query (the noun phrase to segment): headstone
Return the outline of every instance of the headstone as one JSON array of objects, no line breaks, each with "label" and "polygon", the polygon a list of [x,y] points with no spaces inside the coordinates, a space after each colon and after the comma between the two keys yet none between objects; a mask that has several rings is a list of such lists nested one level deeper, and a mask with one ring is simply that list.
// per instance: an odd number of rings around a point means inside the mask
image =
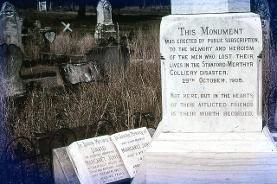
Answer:
[{"label": "headstone", "polygon": [[[33,25],[33,28],[29,28],[28,30],[28,34],[24,35],[24,36],[28,37],[28,40],[34,44],[37,48],[38,50],[38,54],[35,56],[32,57],[38,59],[40,51],[41,52],[49,52],[50,48],[50,44],[54,42],[56,38],[56,32],[50,27],[42,27],[41,22],[38,20],[36,20]],[[27,40],[27,38],[24,39]]]},{"label": "headstone", "polygon": [[[173,13],[191,15],[170,15],[162,19],[160,34],[163,115],[163,119],[159,126],[155,137],[147,151],[144,162],[144,170],[132,183],[189,183],[198,184],[211,183],[215,184],[224,183],[274,183],[277,172],[277,150],[272,140],[262,132],[263,127],[262,123],[262,65],[265,60],[263,55],[264,43],[262,26],[260,16],[249,12],[249,8],[243,8],[244,4],[232,9],[216,10],[222,6],[233,7],[233,1],[201,1],[207,3],[207,7],[198,8],[200,1],[182,1],[185,9],[173,11]],[[212,13],[233,12],[241,12],[245,13],[210,14]],[[245,7],[250,7],[250,2],[248,2]]]},{"label": "headstone", "polygon": [[88,63],[72,64],[67,64],[62,67],[62,72],[66,82],[73,84],[82,83],[87,82],[85,83],[92,82],[96,82],[102,80],[104,76],[103,77],[103,73],[102,69],[98,65],[93,62],[86,62]]},{"label": "headstone", "polygon": [[47,40],[51,43],[53,43],[55,41],[56,37],[56,33],[52,31],[47,31],[49,32],[45,32],[44,35]]},{"label": "headstone", "polygon": [[100,0],[97,6],[97,24],[112,25],[113,25],[112,14],[112,7],[111,3],[107,0]]},{"label": "headstone", "polygon": [[135,174],[142,161],[144,154],[150,143],[151,137],[146,128],[138,128],[140,129],[131,130],[118,133],[108,136],[104,136],[78,141],[73,143],[66,148],[60,148],[53,151],[54,156],[53,161],[55,182],[59,184],[71,182],[84,184],[95,183],[116,183],[120,184],[129,183]]},{"label": "headstone", "polygon": [[47,2],[45,1],[38,1],[38,11],[42,12],[43,11],[47,11]]},{"label": "headstone", "polygon": [[22,64],[23,58],[24,56],[20,48],[14,45],[11,45],[3,44],[1,45],[0,46],[0,71],[1,86],[4,86],[4,92],[5,96],[23,96],[26,91],[25,86],[22,79],[20,75],[20,71]]},{"label": "headstone", "polygon": [[99,45],[108,44],[109,40],[116,40],[117,36],[117,33],[115,29],[115,26],[112,19],[112,7],[109,1],[107,0],[100,0],[97,6],[97,22],[95,34],[95,39],[97,44]]},{"label": "headstone", "polygon": [[124,71],[127,67],[129,63],[130,59],[129,53],[127,48],[123,46],[107,46],[105,47],[96,47],[91,50],[86,54],[86,58],[89,60],[95,61],[100,64],[101,64],[105,73],[105,75],[110,75],[108,76],[112,77],[111,75],[115,74],[118,75],[118,72]]},{"label": "headstone", "polygon": [[23,21],[18,15],[13,5],[7,2],[6,2],[4,3],[3,4],[0,13],[0,44],[6,43],[7,44],[13,44],[21,48],[22,48],[22,34],[21,36],[22,31],[22,27]]}]

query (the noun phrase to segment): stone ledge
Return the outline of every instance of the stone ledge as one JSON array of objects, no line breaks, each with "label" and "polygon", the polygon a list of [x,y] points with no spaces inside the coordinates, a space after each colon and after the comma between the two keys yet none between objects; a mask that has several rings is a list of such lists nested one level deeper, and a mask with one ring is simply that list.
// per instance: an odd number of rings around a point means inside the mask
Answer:
[{"label": "stone ledge", "polygon": [[239,183],[243,183],[252,184],[257,183],[261,184],[270,183],[274,183],[277,172],[277,150],[271,139],[261,132],[255,133],[169,133],[162,134],[152,142],[150,149],[147,151],[144,162],[145,166],[144,174],[141,175],[141,180],[145,179],[145,183],[185,183],[183,182],[198,184],[215,184],[224,183],[228,184]]},{"label": "stone ledge", "polygon": [[214,13],[218,13],[237,12],[250,12],[250,0],[185,0],[187,1],[181,0],[171,0],[171,10],[172,14],[193,14]]}]

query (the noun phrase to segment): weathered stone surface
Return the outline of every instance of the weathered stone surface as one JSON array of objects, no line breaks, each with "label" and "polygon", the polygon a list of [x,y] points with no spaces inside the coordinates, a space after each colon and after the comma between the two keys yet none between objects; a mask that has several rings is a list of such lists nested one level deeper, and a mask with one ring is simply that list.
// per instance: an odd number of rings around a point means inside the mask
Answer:
[{"label": "weathered stone surface", "polygon": [[107,0],[100,0],[97,6],[97,24],[112,25],[113,25],[112,14],[112,7],[111,3]]},{"label": "weathered stone surface", "polygon": [[216,133],[212,134],[204,133],[172,134],[164,134],[157,140],[152,143],[151,147],[148,151],[145,159],[146,167],[146,179],[144,183],[173,183],[180,184],[185,182],[200,184],[226,184],[241,183],[254,184],[258,183],[263,184],[275,182],[275,177],[277,173],[276,156],[276,149],[270,141],[261,133]]},{"label": "weathered stone surface", "polygon": [[55,184],[80,184],[79,180],[77,176],[71,161],[69,157],[65,146],[64,148],[60,148],[53,150],[53,168],[54,178]]},{"label": "weathered stone surface", "polygon": [[56,37],[56,33],[52,31],[47,31],[49,32],[44,33],[45,38],[51,43],[53,43],[55,41]]},{"label": "weathered stone surface", "polygon": [[95,34],[95,39],[97,44],[100,45],[105,45],[103,46],[110,44],[114,42],[116,42],[117,36],[117,32],[113,23],[112,16],[112,7],[109,1],[107,0],[100,0],[97,7],[97,24]]},{"label": "weathered stone surface", "polygon": [[42,12],[43,11],[47,11],[47,1],[38,1],[38,6],[37,4],[38,8],[37,6],[38,10],[38,11]]},{"label": "weathered stone surface", "polygon": [[171,0],[171,10],[172,14],[192,14],[213,13],[217,13],[236,12],[250,12],[250,0],[185,0],[187,1],[181,0]]},{"label": "weathered stone surface", "polygon": [[129,175],[118,152],[116,147],[112,141],[110,136],[100,136],[102,137],[97,137],[89,139],[78,141],[73,143],[66,148],[72,160],[75,167],[78,172],[77,174],[79,179],[81,183],[87,184],[92,183],[110,183],[127,179],[129,178]]},{"label": "weathered stone surface", "polygon": [[94,48],[88,53],[87,53],[86,57],[88,60],[92,60],[103,66],[105,73],[110,74],[116,74],[119,72],[124,70],[127,66],[130,60],[129,52],[127,48],[123,47],[114,46],[111,46],[107,47],[98,47]]},{"label": "weathered stone surface", "polygon": [[[139,128],[114,134],[111,136],[102,136],[83,140],[72,143],[66,148],[53,149],[53,162],[55,183],[62,184],[69,182],[86,184],[93,183],[100,183],[129,184],[132,176],[136,171],[141,163],[145,151],[148,147],[151,140],[150,134],[148,133],[149,129],[143,128]],[[77,169],[78,173],[75,173]],[[129,149],[134,148],[136,149]]]},{"label": "weathered stone surface", "polygon": [[0,13],[0,44],[6,43],[7,44],[13,44],[21,48],[22,48],[22,36],[21,38],[23,20],[19,17],[13,5],[7,2],[5,2],[2,6]]},{"label": "weathered stone surface", "polygon": [[38,86],[44,88],[63,87],[64,85],[63,79],[60,73],[60,70],[58,66],[43,65],[37,64],[39,65],[31,66],[27,67],[25,66],[21,68],[21,76],[24,80],[25,85]]},{"label": "weathered stone surface", "polygon": [[20,70],[22,65],[23,57],[24,57],[22,52],[20,48],[14,45],[11,45],[3,44],[1,45],[0,46],[0,71],[1,86],[5,86],[4,90],[4,94],[7,96],[20,96],[24,94],[26,90],[24,84],[23,86],[23,81],[20,75]]},{"label": "weathered stone surface", "polygon": [[129,174],[132,179],[135,175],[136,175],[138,170],[141,165],[144,155],[145,152],[148,148],[152,139],[147,128],[143,128],[135,129],[117,133],[112,135],[111,138],[117,149]]},{"label": "weathered stone surface", "polygon": [[88,83],[89,82],[95,81],[99,81],[103,79],[103,72],[101,68],[94,62],[87,62],[89,63],[75,64],[68,64],[62,67],[62,72],[66,81],[72,84],[75,84],[84,82]]},{"label": "weathered stone surface", "polygon": [[83,55],[76,55],[70,56],[63,54],[56,54],[48,52],[41,52],[38,61],[34,61],[30,64],[32,65],[37,64],[44,64],[59,65],[65,63],[84,63],[86,60]]}]

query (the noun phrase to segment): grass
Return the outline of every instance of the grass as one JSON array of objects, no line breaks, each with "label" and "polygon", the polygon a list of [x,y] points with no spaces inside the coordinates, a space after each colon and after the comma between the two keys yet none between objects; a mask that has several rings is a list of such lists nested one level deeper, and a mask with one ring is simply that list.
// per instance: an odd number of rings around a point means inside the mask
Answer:
[{"label": "grass", "polygon": [[[36,88],[28,91],[26,97],[17,101],[11,101],[8,110],[7,117],[12,124],[11,133],[12,137],[24,136],[31,138],[37,133],[47,133],[55,131],[61,128],[72,128],[85,126],[89,126],[97,128],[97,121],[101,119],[106,119],[113,123],[115,128],[112,132],[105,132],[109,134],[141,126],[156,127],[161,119],[161,100],[159,48],[159,27],[151,27],[145,31],[145,28],[140,28],[136,31],[134,40],[129,43],[132,52],[130,65],[125,72],[112,73],[111,81],[107,83],[97,83],[81,84],[60,89],[48,89]],[[93,35],[89,33],[72,34],[72,35],[60,33],[58,34],[55,42],[50,45],[50,51],[58,54],[79,55],[83,55],[93,47],[95,46]],[[34,46],[31,40],[25,48],[30,58],[37,59],[39,49],[39,45]],[[151,114],[152,118],[150,123],[146,123],[141,116],[136,116],[143,114]],[[122,34],[127,35],[129,31],[123,31]],[[19,108],[15,108],[16,104],[21,104]]]},{"label": "grass", "polygon": [[88,33],[85,33],[87,34],[81,36],[75,33],[76,34],[66,34],[60,33],[59,36],[58,34],[54,43],[50,44],[50,52],[59,54],[72,55],[84,55],[95,46],[94,40],[94,36],[92,34]]}]

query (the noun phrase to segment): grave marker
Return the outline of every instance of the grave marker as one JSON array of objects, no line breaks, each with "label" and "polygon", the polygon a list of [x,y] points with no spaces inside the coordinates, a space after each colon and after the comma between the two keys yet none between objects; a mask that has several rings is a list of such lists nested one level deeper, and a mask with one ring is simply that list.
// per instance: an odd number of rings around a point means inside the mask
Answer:
[{"label": "grave marker", "polygon": [[100,0],[97,6],[97,24],[112,25],[113,25],[112,14],[112,7],[111,3],[107,0]]},{"label": "grave marker", "polygon": [[44,34],[44,35],[47,40],[51,43],[53,43],[55,41],[56,37],[56,33],[52,31],[49,31]]},{"label": "grave marker", "polygon": [[109,43],[109,39],[114,39],[115,41],[117,37],[117,33],[115,29],[115,26],[112,19],[112,7],[109,1],[107,0],[100,0],[97,6],[97,22],[95,34],[96,43],[100,45],[103,44],[107,44],[108,41]]},{"label": "grave marker", "polygon": [[0,45],[0,72],[1,86],[4,86],[2,95],[11,97],[12,96],[20,96],[24,95],[26,91],[25,86],[22,79],[20,75],[20,71],[22,63],[24,56],[20,48],[14,45],[11,45],[4,44]]},{"label": "grave marker", "polygon": [[100,66],[98,65],[94,62],[83,62],[85,63],[73,64],[67,64],[61,67],[61,70],[63,75],[66,82],[73,84],[82,83],[87,82],[85,83],[93,82],[97,82],[102,80],[103,78],[103,72]]},{"label": "grave marker", "polygon": [[3,43],[10,44],[14,44],[19,47],[22,48],[23,48],[22,43],[22,26],[23,22],[22,18],[19,17],[14,6],[8,2],[4,2],[6,3],[3,3],[0,13],[0,44],[5,44]]},{"label": "grave marker", "polygon": [[43,11],[47,11],[47,2],[45,1],[38,1],[38,11],[42,12]]},{"label": "grave marker", "polygon": [[130,183],[142,161],[144,153],[148,147],[151,141],[151,136],[146,128],[140,128],[138,129],[130,130],[114,134],[110,136],[103,136],[75,142],[70,145],[66,148],[55,149],[54,151],[54,161],[53,159],[55,175],[55,181],[59,184],[68,182],[86,184],[95,183],[99,184],[106,183]]},{"label": "grave marker", "polygon": [[63,32],[68,32],[66,31],[72,32],[74,31],[70,28],[70,24],[69,23],[67,24],[62,21],[61,23],[65,28],[64,27]]}]

